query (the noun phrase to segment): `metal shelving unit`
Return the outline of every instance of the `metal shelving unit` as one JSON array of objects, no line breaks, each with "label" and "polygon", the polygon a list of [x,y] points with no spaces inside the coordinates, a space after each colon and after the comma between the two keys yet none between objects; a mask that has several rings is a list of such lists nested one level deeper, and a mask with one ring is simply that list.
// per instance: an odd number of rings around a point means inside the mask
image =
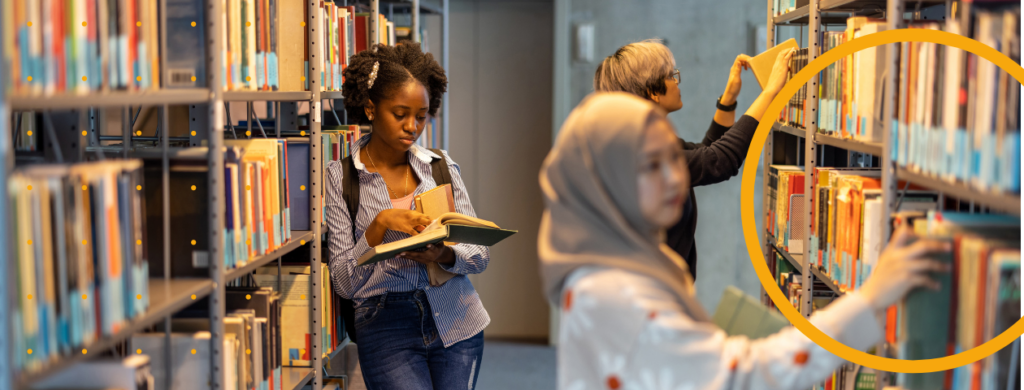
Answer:
[{"label": "metal shelving unit", "polygon": [[[816,146],[821,145],[876,156],[881,161],[883,202],[888,214],[895,213],[899,195],[898,182],[905,181],[966,201],[989,208],[993,211],[1020,216],[1021,206],[1021,195],[986,192],[965,183],[956,183],[898,167],[892,157],[892,121],[884,121],[883,143],[871,143],[816,133],[817,79],[813,77],[806,87],[807,105],[805,109],[810,121],[808,128],[799,128],[775,123],[763,151],[763,173],[766,178],[773,160],[774,133],[793,135],[802,141],[805,173],[805,194],[812,194],[812,185],[817,179],[815,175],[816,158],[820,157]],[[888,30],[904,28],[906,23],[905,12],[907,6],[917,7],[912,19],[937,19],[941,11],[950,13],[949,0],[810,0],[810,4],[783,15],[774,16],[773,1],[768,0],[768,48],[775,45],[776,27],[783,25],[801,25],[806,28],[812,62],[820,49],[817,41],[819,32],[828,24],[845,24],[846,17],[855,16],[873,16],[900,15],[886,18]],[[815,283],[808,283],[812,278],[837,294],[843,295],[836,283],[817,266],[802,260],[814,258],[810,256],[811,246],[806,244],[804,254],[789,253],[776,245],[775,238],[765,231],[764,251],[766,262],[774,268],[776,253],[802,271],[804,297],[812,297]],[[888,45],[885,50],[887,56],[883,102],[885,118],[892,118],[895,110],[898,62],[898,45]],[[804,206],[808,213],[805,226],[792,226],[795,229],[810,229],[810,210],[814,210],[814,196],[804,196]],[[883,343],[876,346],[879,356],[892,356],[895,350],[893,345]],[[891,373],[879,372],[876,383],[878,390],[890,382]],[[891,236],[891,227],[887,219],[883,219],[880,228],[886,238]],[[800,301],[801,314],[810,315],[810,299]],[[962,13],[969,14],[970,2],[959,3]],[[764,213],[766,221],[770,207],[765,196]],[[765,179],[762,193],[769,194],[769,182]],[[763,303],[771,303],[766,293],[762,291]],[[925,9],[937,5],[946,5],[945,10],[940,7]],[[966,18],[961,18],[961,24],[967,24]]]},{"label": "metal shelving unit", "polygon": [[[219,72],[208,72],[206,88],[166,89],[132,92],[110,92],[79,95],[71,94],[52,96],[6,96],[6,77],[0,77],[0,149],[5,166],[0,171],[0,193],[6,194],[7,175],[13,168],[14,157],[8,109],[52,111],[73,109],[71,123],[90,130],[87,136],[61,128],[60,140],[66,138],[82,146],[64,155],[77,155],[70,162],[81,161],[87,153],[122,158],[131,157],[162,160],[161,186],[163,193],[163,278],[150,279],[150,306],[146,313],[132,319],[117,333],[81,347],[88,351],[62,355],[46,364],[42,369],[16,373],[10,363],[14,353],[8,341],[13,334],[6,321],[0,321],[0,388],[20,389],[57,371],[98,355],[129,340],[133,333],[143,331],[163,320],[166,329],[170,329],[170,316],[199,299],[209,299],[211,328],[210,389],[219,390],[224,388],[222,348],[224,335],[225,289],[227,283],[273,261],[305,244],[311,245],[312,291],[318,291],[320,260],[319,239],[321,232],[317,207],[321,184],[316,174],[321,168],[316,156],[320,156],[320,115],[312,111],[310,125],[310,200],[311,231],[293,231],[292,240],[270,253],[251,260],[243,267],[226,270],[222,262],[210,261],[209,279],[170,278],[170,219],[169,160],[205,161],[208,169],[209,207],[208,221],[210,235],[208,253],[210,258],[222,258],[224,249],[219,234],[223,234],[224,185],[223,176],[224,102],[282,101],[307,101],[319,107],[318,85],[311,79],[312,91],[285,92],[269,91],[222,91]],[[174,141],[190,141],[204,145],[187,148],[169,148],[169,131],[162,131],[160,137],[136,137],[127,130],[118,138],[124,142],[118,146],[100,146],[99,128],[91,126],[87,108],[137,107],[143,105],[160,106],[158,121],[162,129],[169,129],[168,105],[190,105],[190,128],[198,135]],[[224,44],[220,31],[221,0],[206,0],[205,5],[206,69],[219,69],[223,63],[221,48]],[[308,384],[315,390],[321,389],[322,361],[314,357],[311,367],[283,367],[283,379],[289,389],[299,389]],[[322,306],[318,292],[310,294],[310,334],[316,334]],[[0,202],[0,220],[6,224],[4,231],[11,231],[6,202]],[[10,283],[0,290],[0,302],[6,303],[16,284]],[[131,141],[157,141],[159,147],[135,147]],[[11,248],[6,243],[10,237],[0,233],[0,248]],[[321,356],[317,337],[312,340],[314,356]],[[320,42],[310,42],[310,53],[316,53]],[[8,274],[15,275],[13,262],[6,262]],[[165,358],[169,372],[172,360],[168,349]],[[308,19],[310,35],[315,37],[312,19]],[[316,66],[311,54],[309,63]]]},{"label": "metal shelving unit", "polygon": [[[6,194],[7,176],[15,164],[8,110],[75,110],[67,117],[68,129],[61,129],[59,139],[78,146],[63,154],[74,157],[69,162],[82,161],[87,156],[160,160],[162,165],[161,186],[163,193],[163,278],[150,280],[150,309],[114,335],[84,346],[91,354],[62,355],[41,369],[30,372],[15,372],[11,364],[14,353],[9,342],[13,334],[6,320],[0,322],[0,388],[20,389],[56,371],[99,354],[129,340],[131,335],[163,321],[165,329],[170,329],[170,316],[192,303],[194,299],[209,299],[211,328],[210,389],[221,390],[224,386],[222,341],[224,337],[225,291],[227,283],[274,261],[303,245],[309,245],[311,271],[310,334],[317,334],[323,308],[320,293],[321,240],[324,227],[320,217],[322,162],[316,158],[322,155],[320,134],[324,99],[344,99],[341,91],[321,92],[317,77],[309,80],[310,90],[293,92],[267,91],[223,91],[220,72],[207,72],[206,88],[166,89],[132,92],[111,92],[80,95],[34,96],[10,96],[0,93],[0,153],[5,167],[0,170],[0,193]],[[209,258],[223,258],[223,217],[224,201],[223,159],[225,102],[250,102],[256,101],[282,102],[275,111],[277,125],[267,136],[296,136],[282,129],[282,115],[295,120],[294,102],[307,101],[311,107],[306,135],[310,140],[310,180],[308,184],[310,231],[293,231],[291,240],[272,252],[251,260],[240,268],[226,270],[222,262],[210,261],[209,279],[171,279],[169,161],[205,161],[208,170],[209,208],[208,221],[210,235]],[[158,122],[161,129],[169,129],[168,105],[189,105],[190,130],[197,132],[195,136],[171,138],[168,131],[161,131],[159,137],[137,137],[125,126],[120,137],[99,137],[99,120],[94,128],[88,108],[138,107],[143,105],[160,107]],[[285,390],[298,389],[309,384],[313,390],[320,390],[323,384],[323,361],[337,354],[348,342],[326,356],[318,337],[312,337],[311,344],[311,367],[282,367],[282,378]],[[205,0],[205,56],[207,69],[220,69],[223,63],[221,27],[221,0]],[[406,7],[412,10],[414,39],[419,39],[419,13],[438,14],[442,17],[442,65],[448,70],[448,0],[442,0],[440,6],[410,1],[388,1],[389,8]],[[319,53],[321,44],[314,17],[319,14],[319,3],[309,2],[306,24],[308,32],[308,74],[316,74],[319,62],[312,53]],[[445,148],[448,140],[447,112],[448,100],[445,95],[440,119]],[[2,231],[11,232],[7,202],[0,202],[0,220],[7,224]],[[7,302],[17,284],[11,283],[0,289],[0,303]],[[11,258],[8,234],[0,234],[0,248],[6,248]],[[373,44],[377,39],[377,18],[369,20]],[[368,0],[373,16],[379,14],[380,0]],[[169,142],[186,142],[192,147],[170,148]],[[134,141],[156,142],[158,147],[133,145]],[[100,141],[119,141],[121,146],[101,146]],[[13,262],[7,262],[8,274],[15,275]],[[166,352],[167,371],[171,369],[170,350]],[[6,77],[0,77],[0,91],[5,91]],[[22,161],[46,160],[27,155]],[[73,126],[89,131],[83,136]],[[161,36],[166,33],[161,21]],[[0,60],[0,74],[4,74]]]}]

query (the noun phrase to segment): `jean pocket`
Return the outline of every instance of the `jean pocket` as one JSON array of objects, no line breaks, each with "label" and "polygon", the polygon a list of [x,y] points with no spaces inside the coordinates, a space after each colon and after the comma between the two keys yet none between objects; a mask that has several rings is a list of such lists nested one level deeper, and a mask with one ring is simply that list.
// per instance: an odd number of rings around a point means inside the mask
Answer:
[{"label": "jean pocket", "polygon": [[378,304],[374,305],[370,305],[358,307],[355,311],[355,324],[357,328],[360,328],[371,323],[379,314],[383,308]]}]

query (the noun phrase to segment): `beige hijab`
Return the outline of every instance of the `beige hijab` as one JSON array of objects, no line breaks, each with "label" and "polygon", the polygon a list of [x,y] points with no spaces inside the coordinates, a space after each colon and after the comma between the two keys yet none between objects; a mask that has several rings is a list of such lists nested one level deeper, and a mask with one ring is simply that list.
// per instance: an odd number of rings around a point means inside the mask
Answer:
[{"label": "beige hijab", "polygon": [[546,159],[540,173],[540,184],[545,198],[546,210],[542,218],[538,243],[542,278],[548,298],[558,303],[565,279],[575,270],[584,266],[601,266],[617,268],[645,275],[657,280],[675,292],[683,308],[694,320],[707,321],[709,317],[694,297],[693,283],[683,259],[662,242],[663,233],[644,218],[640,210],[637,186],[639,154],[647,124],[652,119],[665,118],[665,113],[652,103],[631,94],[616,92],[602,92],[589,95],[571,114],[564,124],[553,148]]}]

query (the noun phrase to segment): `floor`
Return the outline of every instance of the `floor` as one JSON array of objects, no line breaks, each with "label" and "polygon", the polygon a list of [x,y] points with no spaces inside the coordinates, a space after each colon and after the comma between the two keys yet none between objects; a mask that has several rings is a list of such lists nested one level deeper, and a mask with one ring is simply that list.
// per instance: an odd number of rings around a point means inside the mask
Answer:
[{"label": "floor", "polygon": [[[556,383],[556,358],[555,349],[546,345],[518,343],[497,341],[486,341],[484,349],[484,355],[477,384],[477,390],[510,390],[533,389],[540,390],[555,389]],[[351,385],[348,390],[366,390],[357,362],[352,371]]]}]

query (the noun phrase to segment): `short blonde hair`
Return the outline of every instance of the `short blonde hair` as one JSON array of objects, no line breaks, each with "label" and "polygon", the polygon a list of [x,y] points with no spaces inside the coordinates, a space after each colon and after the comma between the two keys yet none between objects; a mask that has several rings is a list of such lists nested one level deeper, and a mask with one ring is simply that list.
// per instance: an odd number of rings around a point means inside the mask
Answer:
[{"label": "short blonde hair", "polygon": [[632,43],[620,48],[612,55],[605,58],[597,68],[594,79],[594,91],[624,91],[648,99],[653,95],[666,93],[665,80],[672,75],[675,67],[675,60],[670,50],[656,38],[640,42]]}]

